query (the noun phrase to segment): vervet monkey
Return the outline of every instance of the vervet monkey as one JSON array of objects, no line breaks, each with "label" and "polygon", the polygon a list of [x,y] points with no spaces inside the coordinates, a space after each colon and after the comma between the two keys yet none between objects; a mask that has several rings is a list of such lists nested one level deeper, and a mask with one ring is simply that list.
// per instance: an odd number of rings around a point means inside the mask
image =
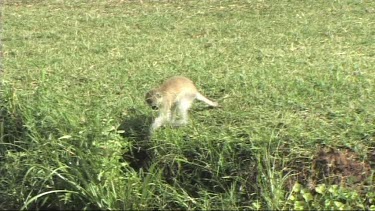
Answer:
[{"label": "vervet monkey", "polygon": [[[153,110],[159,110],[159,115],[154,121],[150,128],[151,132],[162,126],[166,123],[171,123],[175,126],[179,126],[184,125],[188,123],[188,111],[192,104],[195,99],[197,99],[213,107],[217,107],[218,103],[210,100],[203,96],[197,89],[193,82],[189,79],[185,77],[179,76],[174,76],[165,81],[161,86],[150,91],[146,93],[146,101],[148,105],[150,105]],[[181,120],[176,120],[178,113],[180,116]]]}]

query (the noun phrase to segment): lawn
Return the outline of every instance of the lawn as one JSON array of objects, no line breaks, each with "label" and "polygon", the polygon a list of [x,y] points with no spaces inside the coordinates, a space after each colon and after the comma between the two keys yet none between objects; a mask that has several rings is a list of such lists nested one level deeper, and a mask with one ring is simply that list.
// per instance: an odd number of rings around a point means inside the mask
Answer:
[{"label": "lawn", "polygon": [[[222,210],[253,209],[375,209],[375,90],[375,28],[374,23],[375,5],[372,1],[348,0],[333,1],[259,0],[204,0],[169,1],[85,0],[8,0],[1,2],[0,171],[0,209],[98,209],[102,210],[137,209],[218,209]],[[157,115],[145,102],[145,93],[173,75],[183,75],[192,79],[204,95],[219,102],[220,108],[210,109],[200,102],[196,102],[190,112],[190,121],[187,126],[178,128],[166,127],[156,131],[150,138],[147,133],[152,120]]]}]

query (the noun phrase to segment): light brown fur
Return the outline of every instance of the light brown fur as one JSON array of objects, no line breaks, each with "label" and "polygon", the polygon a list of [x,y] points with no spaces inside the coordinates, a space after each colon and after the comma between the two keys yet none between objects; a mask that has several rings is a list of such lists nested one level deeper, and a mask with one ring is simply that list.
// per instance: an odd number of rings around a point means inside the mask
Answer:
[{"label": "light brown fur", "polygon": [[[165,124],[165,123],[170,122],[176,126],[185,125],[188,121],[188,111],[192,104],[195,99],[197,99],[206,103],[211,106],[215,107],[218,106],[218,103],[212,101],[200,94],[193,82],[189,79],[185,77],[179,76],[174,76],[165,81],[160,87],[153,89],[146,94],[146,101],[154,110],[159,109],[159,116],[155,120],[151,126],[151,131],[153,131]],[[177,121],[176,122],[177,114],[180,114],[182,119]]]}]

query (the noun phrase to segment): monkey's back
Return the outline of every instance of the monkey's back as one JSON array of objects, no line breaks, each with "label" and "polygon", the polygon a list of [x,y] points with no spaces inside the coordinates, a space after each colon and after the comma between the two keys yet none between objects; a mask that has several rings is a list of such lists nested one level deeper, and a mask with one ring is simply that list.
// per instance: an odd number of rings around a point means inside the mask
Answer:
[{"label": "monkey's back", "polygon": [[181,76],[175,76],[166,80],[159,88],[160,91],[164,93],[164,95],[168,97],[172,101],[174,101],[178,100],[179,96],[183,96],[190,95],[195,98],[195,96],[198,91],[196,87],[193,82],[189,79],[185,77]]}]

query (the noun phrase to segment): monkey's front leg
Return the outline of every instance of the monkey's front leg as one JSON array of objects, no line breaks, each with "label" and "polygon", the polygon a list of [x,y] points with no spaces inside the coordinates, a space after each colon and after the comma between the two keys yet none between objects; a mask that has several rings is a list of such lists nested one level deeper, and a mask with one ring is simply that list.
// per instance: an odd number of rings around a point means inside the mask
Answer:
[{"label": "monkey's front leg", "polygon": [[165,117],[161,116],[160,116],[156,118],[151,126],[151,130],[153,131],[157,129],[163,125],[165,123],[166,119]]},{"label": "monkey's front leg", "polygon": [[157,118],[156,118],[151,126],[150,131],[151,132],[155,131],[157,129],[162,126],[168,121],[170,121],[171,115],[171,113],[169,112],[161,112]]}]

